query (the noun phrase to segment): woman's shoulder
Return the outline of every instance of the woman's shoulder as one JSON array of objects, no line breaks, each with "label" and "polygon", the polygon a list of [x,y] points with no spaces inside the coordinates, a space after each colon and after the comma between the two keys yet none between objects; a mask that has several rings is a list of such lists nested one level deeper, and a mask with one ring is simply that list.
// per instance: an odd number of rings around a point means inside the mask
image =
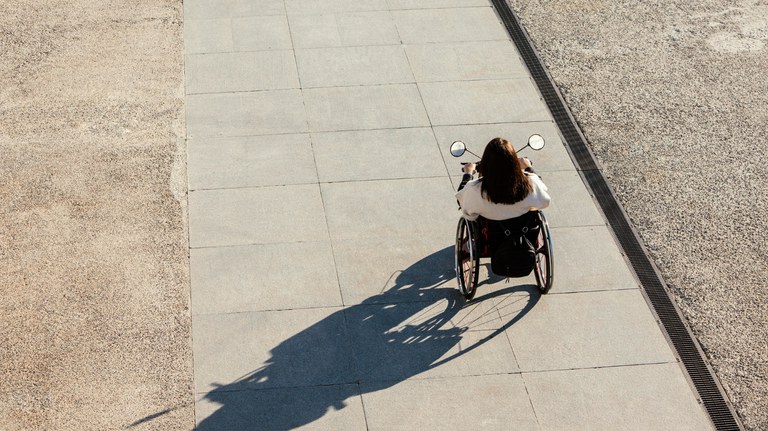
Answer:
[{"label": "woman's shoulder", "polygon": [[465,199],[471,196],[470,199],[474,199],[481,194],[481,181],[477,178],[466,183],[463,188],[456,193],[456,197]]},{"label": "woman's shoulder", "polygon": [[481,183],[480,179],[475,179],[467,182],[459,193],[469,190],[472,190],[473,193],[476,190],[480,190]]},{"label": "woman's shoulder", "polygon": [[477,178],[467,182],[465,186],[465,187],[469,187],[480,188],[481,184],[482,184],[482,180],[481,178]]},{"label": "woman's shoulder", "polygon": [[541,190],[547,191],[548,189],[547,187],[539,175],[535,173],[531,172],[526,172],[526,175],[529,180],[534,187],[538,189],[543,189]]}]

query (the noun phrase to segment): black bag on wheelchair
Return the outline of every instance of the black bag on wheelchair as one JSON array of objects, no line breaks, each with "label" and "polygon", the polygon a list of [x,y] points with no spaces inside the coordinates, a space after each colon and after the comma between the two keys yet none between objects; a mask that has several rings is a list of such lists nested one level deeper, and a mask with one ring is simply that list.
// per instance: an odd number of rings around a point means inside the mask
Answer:
[{"label": "black bag on wheelchair", "polygon": [[537,239],[539,226],[535,212],[530,212],[520,217],[503,221],[489,221],[490,225],[495,225],[490,235],[494,238],[491,254],[491,266],[492,272],[500,276],[513,277],[523,277],[529,275],[535,266],[535,243]]}]

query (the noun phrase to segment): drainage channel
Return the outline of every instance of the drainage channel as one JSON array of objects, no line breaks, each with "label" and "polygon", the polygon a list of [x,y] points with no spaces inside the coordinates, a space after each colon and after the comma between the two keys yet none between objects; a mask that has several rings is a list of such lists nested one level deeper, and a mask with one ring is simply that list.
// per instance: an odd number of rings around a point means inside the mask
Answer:
[{"label": "drainage channel", "polygon": [[505,0],[490,0],[510,35],[534,80],[559,129],[565,144],[584,180],[601,208],[621,247],[638,278],[662,326],[673,345],[711,420],[717,430],[744,430],[742,425],[725,395],[711,368],[706,361],[700,347],[670,295],[662,278],[642,246],[638,236],[598,166],[582,132],[577,125],[555,84],[544,67],[527,34],[522,27],[518,19]]}]

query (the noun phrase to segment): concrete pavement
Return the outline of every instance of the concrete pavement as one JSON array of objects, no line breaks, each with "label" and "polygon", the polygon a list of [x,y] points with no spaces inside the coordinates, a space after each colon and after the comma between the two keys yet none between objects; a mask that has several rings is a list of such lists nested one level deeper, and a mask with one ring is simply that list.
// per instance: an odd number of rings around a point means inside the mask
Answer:
[{"label": "concrete pavement", "polygon": [[[197,424],[202,429],[466,429],[708,429],[710,425],[604,222],[572,164],[547,110],[487,0],[276,0],[186,0],[184,7],[191,275]],[[552,192],[553,204],[547,211],[555,243],[555,283],[550,295],[539,297],[532,278],[507,280],[489,276],[472,302],[466,304],[458,294],[452,268],[454,231],[458,215],[453,197],[460,165],[447,151],[452,140],[464,140],[476,153],[494,136],[504,136],[521,145],[532,132],[544,135],[548,146],[530,156]]]}]

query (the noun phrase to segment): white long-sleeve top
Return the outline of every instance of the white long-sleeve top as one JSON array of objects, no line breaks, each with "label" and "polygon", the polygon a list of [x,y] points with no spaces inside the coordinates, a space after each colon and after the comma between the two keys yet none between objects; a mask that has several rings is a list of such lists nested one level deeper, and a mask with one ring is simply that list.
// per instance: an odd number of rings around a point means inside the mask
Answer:
[{"label": "white long-sleeve top", "polygon": [[455,196],[459,203],[464,217],[470,220],[475,220],[480,216],[492,220],[503,220],[518,217],[532,210],[542,209],[548,207],[551,200],[546,186],[538,175],[531,173],[525,173],[532,185],[532,192],[523,200],[513,204],[500,204],[494,203],[482,196],[480,179],[469,181],[462,190],[458,191]]}]

